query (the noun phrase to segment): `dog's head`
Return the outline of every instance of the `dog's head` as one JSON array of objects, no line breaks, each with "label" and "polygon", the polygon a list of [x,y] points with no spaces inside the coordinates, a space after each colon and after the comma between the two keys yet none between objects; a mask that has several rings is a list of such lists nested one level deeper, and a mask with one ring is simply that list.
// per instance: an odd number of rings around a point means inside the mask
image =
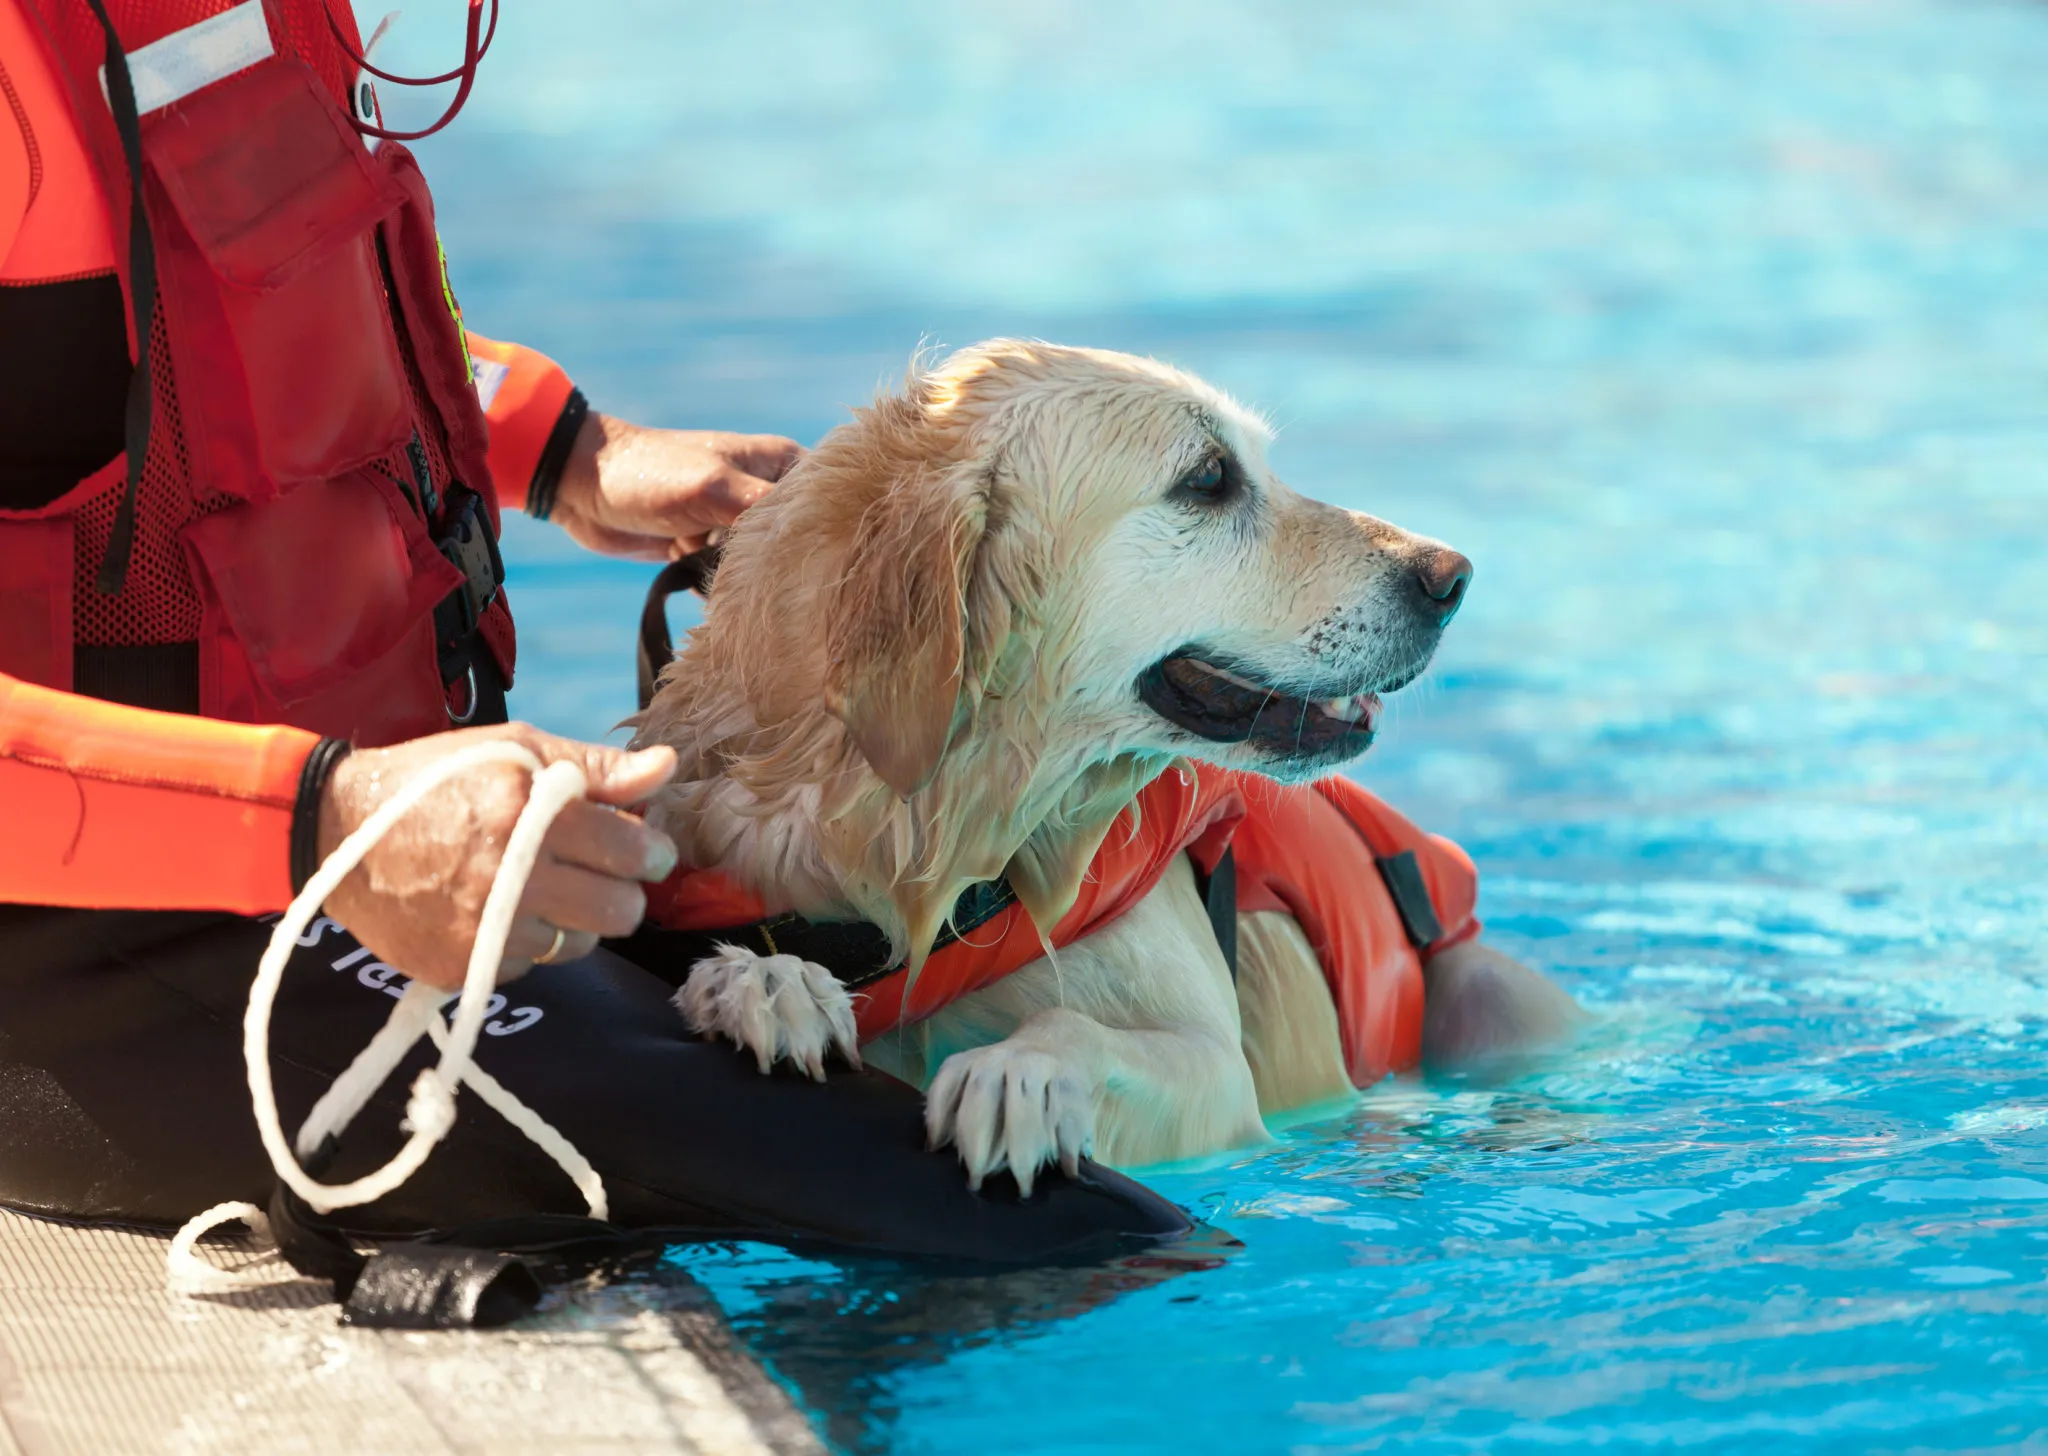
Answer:
[{"label": "dog's head", "polygon": [[783,594],[752,696],[823,698],[875,771],[901,796],[926,787],[946,760],[988,729],[1038,759],[1190,756],[1287,780],[1312,777],[1362,753],[1374,739],[1382,694],[1402,687],[1424,670],[1471,577],[1465,557],[1383,521],[1301,497],[1279,481],[1265,462],[1266,427],[1202,381],[1155,362],[1102,352],[999,340],[957,353],[833,433],[737,530],[723,571]]},{"label": "dog's head", "polygon": [[[733,529],[709,611],[640,723],[641,741],[669,741],[685,754],[685,772],[659,815],[694,863],[746,866],[749,882],[798,908],[845,904],[891,922],[917,962],[963,886],[1003,873],[1040,926],[1050,927],[1072,902],[1096,848],[1133,795],[1179,755],[1291,780],[1313,777],[1364,751],[1374,738],[1381,694],[1406,684],[1424,669],[1470,578],[1463,556],[1376,519],[1299,497],[1271,474],[1263,425],[1220,393],[1171,367],[1116,354],[998,340],[955,354],[833,432]],[[808,826],[826,867],[806,896],[786,838],[748,836],[787,809]],[[739,790],[738,809],[702,811],[719,784]]]}]

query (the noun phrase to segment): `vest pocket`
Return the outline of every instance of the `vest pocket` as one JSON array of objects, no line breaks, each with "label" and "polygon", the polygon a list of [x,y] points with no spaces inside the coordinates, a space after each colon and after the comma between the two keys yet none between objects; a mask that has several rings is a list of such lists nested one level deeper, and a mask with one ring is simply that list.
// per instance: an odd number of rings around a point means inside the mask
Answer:
[{"label": "vest pocket", "polygon": [[[398,206],[402,197],[306,65],[275,56],[164,108],[144,124],[144,146],[162,211],[156,233],[182,393],[193,378],[212,381],[206,406],[185,410],[194,441],[215,443],[207,471],[223,488],[252,499],[333,476],[402,444],[410,430],[403,371],[373,239],[374,225]],[[231,380],[239,383],[248,404],[242,420],[214,418]]]},{"label": "vest pocket", "polygon": [[[183,536],[208,603],[202,658],[202,687],[211,689],[206,712],[249,720],[299,722],[295,707],[342,690],[424,627],[426,648],[401,695],[418,699],[422,721],[432,727],[440,715],[441,687],[432,652],[433,606],[459,584],[461,577],[430,540],[423,525],[392,484],[371,470],[359,470],[333,480],[308,484],[275,501],[237,506],[188,526]],[[373,715],[387,705],[361,703],[355,711]]]}]

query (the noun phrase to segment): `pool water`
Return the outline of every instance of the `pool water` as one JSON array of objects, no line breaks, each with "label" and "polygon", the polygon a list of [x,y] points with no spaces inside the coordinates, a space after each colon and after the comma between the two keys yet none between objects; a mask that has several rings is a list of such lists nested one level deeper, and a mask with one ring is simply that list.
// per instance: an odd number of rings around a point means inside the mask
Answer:
[{"label": "pool water", "polygon": [[[967,1280],[748,1247],[678,1253],[844,1448],[904,1451],[1655,1448],[1993,1451],[2048,1445],[2048,171],[2048,6],[2020,1],[1410,0],[843,6],[808,0],[715,7],[586,0],[513,9],[462,122],[424,146],[457,286],[474,324],[556,353],[601,407],[644,421],[818,435],[900,368],[918,342],[1022,333],[1164,355],[1269,411],[1282,430],[1275,463],[1297,487],[1450,540],[1479,564],[1472,600],[1358,777],[1476,856],[1493,941],[1558,975],[1603,1020],[1578,1052],[1497,1085],[1401,1078],[1257,1151],[1151,1179],[1243,1246],[1175,1277],[1032,1275]],[[584,558],[545,526],[507,531],[524,651],[514,710],[549,727],[597,736],[630,708],[631,630],[647,569]],[[450,17],[408,16],[389,55],[434,70],[455,40]]]}]

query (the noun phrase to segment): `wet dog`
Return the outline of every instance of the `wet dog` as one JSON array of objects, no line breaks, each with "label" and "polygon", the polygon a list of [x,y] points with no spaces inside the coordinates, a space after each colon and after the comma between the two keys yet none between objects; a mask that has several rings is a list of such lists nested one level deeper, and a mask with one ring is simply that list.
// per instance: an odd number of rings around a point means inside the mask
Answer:
[{"label": "wet dog", "polygon": [[[1371,744],[1385,695],[1424,671],[1471,578],[1464,556],[1381,520],[1298,496],[1266,464],[1267,428],[1217,389],[1160,363],[1104,352],[998,340],[952,355],[833,432],[733,529],[707,618],[667,671],[635,742],[673,744],[683,768],[650,810],[692,864],[717,866],[779,911],[872,921],[917,966],[964,888],[1003,875],[1038,926],[1051,927],[1070,904],[1105,833],[1143,786],[1183,756],[1295,783],[1329,773]],[[1235,988],[1184,856],[1142,902],[1110,925],[950,1006],[909,1040],[867,1050],[927,1089],[932,1141],[957,1146],[973,1181],[1007,1166],[1027,1192],[1040,1168],[1094,1153],[1121,1166],[1181,1158],[1264,1140],[1262,1114],[1351,1092],[1324,1044],[1245,1045],[1312,1025],[1323,982],[1300,928],[1271,911],[1246,921]],[[697,965],[677,1002],[696,1028],[817,1071],[829,1046],[857,1057],[848,993],[824,967],[733,948]],[[1443,1056],[1555,1032],[1571,1015],[1561,991],[1486,947],[1468,943],[1431,962],[1424,1038]]]}]

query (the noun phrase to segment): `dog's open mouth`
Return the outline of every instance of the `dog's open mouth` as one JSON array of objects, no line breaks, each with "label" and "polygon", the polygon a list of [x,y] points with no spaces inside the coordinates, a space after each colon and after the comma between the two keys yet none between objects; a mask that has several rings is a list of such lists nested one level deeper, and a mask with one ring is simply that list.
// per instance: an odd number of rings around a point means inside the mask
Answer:
[{"label": "dog's open mouth", "polygon": [[1330,697],[1299,695],[1184,651],[1158,662],[1138,679],[1139,698],[1156,713],[1196,736],[1215,742],[1244,744],[1275,757],[1337,761],[1363,753],[1373,740],[1383,708],[1378,694],[1371,691]]}]

